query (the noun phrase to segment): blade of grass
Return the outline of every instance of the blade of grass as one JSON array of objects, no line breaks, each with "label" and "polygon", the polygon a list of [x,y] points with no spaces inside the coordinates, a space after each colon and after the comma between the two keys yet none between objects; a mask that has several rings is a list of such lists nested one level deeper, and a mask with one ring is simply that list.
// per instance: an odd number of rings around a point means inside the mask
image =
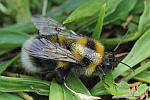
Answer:
[{"label": "blade of grass", "polygon": [[[117,0],[119,1],[113,0],[107,0],[106,4],[107,2],[106,6],[107,4],[106,8],[106,12],[105,16],[108,16],[114,12],[115,12],[118,6],[119,5],[120,5],[123,0]],[[113,5],[112,6],[112,4],[113,4]]]},{"label": "blade of grass", "polygon": [[13,48],[11,49],[6,49],[0,50],[0,56],[12,50],[13,50]]},{"label": "blade of grass", "polygon": [[[114,78],[113,78],[111,71],[108,72],[105,78],[105,83],[103,83],[105,88],[107,89],[108,92],[113,95],[118,96],[122,95],[126,93],[120,90],[120,91],[116,90],[116,87],[117,85],[115,86]],[[106,85],[106,84],[108,84]],[[107,86],[108,85],[108,86]]]},{"label": "blade of grass", "polygon": [[50,82],[45,81],[41,80],[34,79],[24,78],[18,78],[10,77],[0,76],[0,92],[34,92],[40,95],[44,95],[47,96],[49,95],[49,92]]},{"label": "blade of grass", "polygon": [[62,100],[64,98],[64,94],[62,88],[63,87],[54,81],[52,81],[50,86],[49,99],[50,100],[55,100],[57,97],[57,100]]},{"label": "blade of grass", "polygon": [[0,65],[0,76],[4,70],[5,71],[7,67],[8,67],[20,57],[20,54],[19,54],[12,59],[8,61],[1,62]]},{"label": "blade of grass", "polygon": [[102,30],[103,22],[105,14],[106,3],[105,2],[101,8],[100,7],[99,18],[97,24],[94,30],[94,34],[93,32],[92,37],[93,38],[97,40],[99,40]]},{"label": "blade of grass", "polygon": [[[129,13],[135,6],[135,5],[138,0],[134,0],[128,1],[123,0],[117,7],[115,11],[116,12],[111,13],[110,15],[105,17],[104,21],[104,25],[114,22],[120,19],[125,20]],[[107,16],[107,13],[106,14]]]},{"label": "blade of grass", "polygon": [[76,96],[71,92],[64,86],[62,87],[64,95],[64,100],[78,100],[78,97]]},{"label": "blade of grass", "polygon": [[68,87],[74,90],[74,91],[88,95],[91,95],[89,91],[85,86],[80,80],[77,75],[73,74],[75,73],[70,72],[68,77],[67,78],[66,82],[67,86],[70,86]]},{"label": "blade of grass", "polygon": [[15,30],[28,33],[35,32],[36,32],[37,29],[35,27],[30,21],[25,21],[27,22],[18,23],[5,27],[2,29],[8,30],[12,30],[17,31]]},{"label": "blade of grass", "polygon": [[105,0],[93,0],[95,1],[92,0],[88,0],[88,2],[82,5],[75,10],[74,11],[63,23],[64,24],[69,23],[73,21],[78,19],[83,18],[94,15],[94,14],[98,12],[103,4],[104,4]]},{"label": "blade of grass", "polygon": [[[124,39],[122,43],[126,43],[127,42],[136,40],[141,36],[141,32],[138,31],[138,32],[127,34],[126,38]],[[117,45],[120,41],[122,37],[117,38],[107,39],[103,39],[99,42],[103,42],[101,43],[105,44],[105,46],[110,45]]]},{"label": "blade of grass", "polygon": [[150,14],[150,0],[145,0],[144,3],[144,11],[140,18],[139,25],[139,27],[138,27],[140,31],[142,31],[143,34],[145,31],[148,31],[146,30],[150,28],[150,16],[149,18]]},{"label": "blade of grass", "polygon": [[[127,64],[132,67],[134,66],[143,60],[150,56],[150,48],[148,48],[150,43],[150,29],[146,31],[135,44],[133,48],[130,52],[122,62],[126,63]],[[114,69],[113,74],[113,75],[115,78],[120,75],[124,72],[128,70],[130,68],[123,66],[125,65],[120,64]]]},{"label": "blade of grass", "polygon": [[150,67],[150,61],[142,65],[136,69],[134,71],[136,72],[131,72],[130,74],[120,80],[123,81],[128,81],[132,78],[140,73],[141,73],[145,70]]},{"label": "blade of grass", "polygon": [[75,9],[88,1],[89,0],[80,0],[80,2],[75,0],[67,0],[67,1],[57,7],[53,9],[53,8],[47,12],[47,15],[53,17],[54,17],[58,16],[56,17],[60,16],[63,17],[61,16],[65,13],[64,12],[68,14],[70,13]]},{"label": "blade of grass", "polygon": [[138,0],[138,1],[135,6],[133,10],[132,9],[131,14],[136,15],[134,14],[139,14],[143,13],[144,9],[144,1],[140,0]]},{"label": "blade of grass", "polygon": [[21,47],[22,45],[25,41],[26,40],[29,38],[29,35],[25,34],[27,33],[16,31],[10,30],[6,30],[0,29],[0,49],[4,49],[2,50],[7,49],[13,49],[17,47]]},{"label": "blade of grass", "polygon": [[15,14],[17,23],[20,23],[28,21],[30,19],[31,15],[29,4],[29,0],[21,0],[23,1],[17,0],[8,0],[10,1],[6,1],[8,6],[12,11],[16,12],[16,16]]},{"label": "blade of grass", "polygon": [[116,85],[115,84],[114,79],[111,73],[111,71],[109,71],[106,75],[104,82],[106,83],[102,83],[101,81],[97,83],[95,87],[91,89],[93,90],[90,91],[92,95],[100,96],[101,95],[111,94],[116,96],[120,96],[126,93],[128,91],[123,89],[125,88],[121,85],[123,83],[120,83]]},{"label": "blade of grass", "polygon": [[1,2],[0,4],[0,11],[5,14],[7,15],[11,15],[9,14],[11,13],[9,9],[7,9]]},{"label": "blade of grass", "polygon": [[17,96],[7,93],[0,92],[0,100],[23,100],[23,99]]},{"label": "blade of grass", "polygon": [[[53,100],[54,99],[56,99],[57,95],[59,100],[65,99],[63,100],[77,100],[79,99],[63,85],[62,86],[57,83],[54,81],[53,80],[50,87],[50,91],[49,98]],[[66,80],[66,83],[69,87],[70,88],[76,92],[86,94],[84,95],[89,95],[89,96],[91,95],[89,91],[88,90],[79,79],[74,73],[70,72],[69,75]]]},{"label": "blade of grass", "polygon": [[143,82],[150,84],[150,79],[149,74],[150,76],[150,71],[143,71],[143,72],[139,74],[134,77],[133,78],[133,79]]},{"label": "blade of grass", "polygon": [[102,81],[99,82],[94,86],[95,87],[90,90],[90,91],[93,96],[99,96],[106,95],[110,94],[106,89],[103,84]]},{"label": "blade of grass", "polygon": [[[80,80],[77,75],[76,75],[72,72],[70,72],[69,75],[66,80],[66,83],[69,88],[78,93],[81,93],[86,95],[91,96],[90,92],[89,91],[85,86]],[[70,100],[74,99],[72,100],[78,100],[78,97],[74,96],[76,95],[72,96],[73,94],[73,93],[69,91],[69,90],[64,87],[63,89],[64,91],[64,96],[65,100],[69,100],[67,99],[70,98]]]}]

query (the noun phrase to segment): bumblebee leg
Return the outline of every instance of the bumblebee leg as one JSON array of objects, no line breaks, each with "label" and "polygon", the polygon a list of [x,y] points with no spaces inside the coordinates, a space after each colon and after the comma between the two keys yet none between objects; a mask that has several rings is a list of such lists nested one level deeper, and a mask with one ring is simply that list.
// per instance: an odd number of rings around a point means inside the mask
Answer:
[{"label": "bumblebee leg", "polygon": [[57,72],[56,70],[55,76],[54,76],[56,80],[59,84],[63,84],[67,77],[69,73],[70,69],[71,68],[59,68]]},{"label": "bumblebee leg", "polygon": [[102,80],[106,79],[105,78],[105,74],[106,76],[105,71],[100,67],[102,66],[98,66],[98,70],[102,73],[103,77],[102,75]]},{"label": "bumblebee leg", "polygon": [[102,82],[106,85],[107,85],[108,88],[109,86],[105,81],[105,77],[106,75],[105,71],[100,67],[102,66],[98,66],[98,70],[102,73]]}]

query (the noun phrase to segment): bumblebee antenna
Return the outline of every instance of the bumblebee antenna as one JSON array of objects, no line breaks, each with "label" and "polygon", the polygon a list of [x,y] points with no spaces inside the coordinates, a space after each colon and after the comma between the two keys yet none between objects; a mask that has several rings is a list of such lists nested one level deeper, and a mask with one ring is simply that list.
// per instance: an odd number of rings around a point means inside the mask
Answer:
[{"label": "bumblebee antenna", "polygon": [[[115,57],[115,52],[118,48],[128,33],[130,31],[127,31],[124,36],[123,36],[121,40],[118,44],[113,51],[113,57]],[[133,71],[135,72],[133,68],[125,63],[120,61],[115,60],[115,61],[124,65],[128,67]]]},{"label": "bumblebee antenna", "polygon": [[120,61],[115,60],[117,61],[115,62],[118,62],[128,67],[134,72],[135,72],[133,68],[125,63]]},{"label": "bumblebee antenna", "polygon": [[114,53],[116,51],[124,39],[128,33],[130,31],[127,31],[124,36],[123,36],[121,40],[118,44],[113,51]]}]

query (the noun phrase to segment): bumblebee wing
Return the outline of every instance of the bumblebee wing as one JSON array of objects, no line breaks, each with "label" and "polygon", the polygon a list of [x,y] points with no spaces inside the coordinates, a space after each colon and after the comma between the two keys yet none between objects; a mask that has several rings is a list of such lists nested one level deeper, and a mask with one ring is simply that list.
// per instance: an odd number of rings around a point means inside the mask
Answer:
[{"label": "bumblebee wing", "polygon": [[61,25],[60,23],[49,17],[44,16],[40,15],[36,15],[35,17],[34,15],[31,19],[31,22],[34,23],[35,26],[39,31],[41,35],[52,35],[57,34],[65,36],[65,37],[74,39],[78,38],[78,35],[74,32],[71,30],[67,30],[65,26]]},{"label": "bumblebee wing", "polygon": [[29,43],[26,43],[24,47],[24,48],[29,54],[30,55],[38,58],[42,58],[54,60],[65,61],[76,63],[77,63],[77,61],[73,55],[69,50],[59,47],[55,47],[57,46],[55,45],[46,39],[44,38],[40,38],[42,39],[33,39],[33,41]]},{"label": "bumblebee wing", "polygon": [[35,15],[37,16],[33,16],[31,19],[31,22],[34,23],[35,27],[39,30],[40,34],[45,35],[49,35],[58,34],[58,32],[57,27],[63,29],[65,29],[65,27],[61,25],[61,24],[49,17],[44,16],[40,15]]}]

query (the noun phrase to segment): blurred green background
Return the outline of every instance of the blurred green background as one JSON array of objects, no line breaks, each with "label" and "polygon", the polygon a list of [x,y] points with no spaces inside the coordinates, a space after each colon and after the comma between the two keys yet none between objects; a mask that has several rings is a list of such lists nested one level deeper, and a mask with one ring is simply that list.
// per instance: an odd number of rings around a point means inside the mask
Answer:
[{"label": "blurred green background", "polygon": [[[129,68],[124,65],[120,64],[110,73],[107,74],[105,81],[110,87],[108,88],[104,83],[100,81],[98,76],[94,77],[90,77],[90,79],[85,81],[77,77],[74,73],[70,73],[66,81],[67,85],[72,89],[77,92],[82,93],[87,95],[98,96],[102,96],[102,99],[110,98],[124,95],[124,98],[133,99],[142,95],[147,90],[150,83],[150,69],[149,71],[150,64],[149,60],[150,52],[150,0],[96,0],[48,0],[47,6],[46,15],[51,17],[62,23],[70,29],[75,31],[76,33],[80,33],[81,30],[87,30],[89,35],[93,38],[103,43],[106,48],[106,51],[112,51],[119,42],[124,34],[128,31],[129,32],[119,48],[116,53],[130,52],[122,61],[132,67],[133,67],[134,71],[130,70]],[[45,0],[0,0],[0,75],[0,100],[21,100],[23,99],[30,100],[34,99],[37,100],[42,98],[44,100],[50,99],[51,100],[65,100],[78,100],[78,97],[74,95],[62,85],[62,86],[58,84],[54,81],[51,82],[43,80],[37,79],[33,76],[24,75],[24,73],[20,73],[21,68],[20,57],[21,47],[24,42],[33,35],[38,33],[37,29],[34,26],[30,21],[31,15],[42,14],[43,2]],[[133,83],[135,82],[143,82],[146,84],[141,84],[134,94],[130,93],[132,89],[128,86],[128,83]],[[114,86],[114,78],[117,84]],[[90,86],[86,85],[89,83]]]}]

